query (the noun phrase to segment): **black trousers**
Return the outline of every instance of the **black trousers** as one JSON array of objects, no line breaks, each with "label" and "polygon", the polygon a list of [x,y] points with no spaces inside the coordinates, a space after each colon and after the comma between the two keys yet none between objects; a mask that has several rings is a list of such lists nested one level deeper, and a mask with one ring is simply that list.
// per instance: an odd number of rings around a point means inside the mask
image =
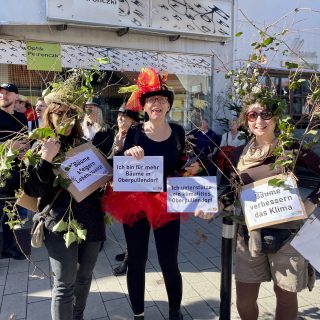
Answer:
[{"label": "black trousers", "polygon": [[[0,249],[5,250],[6,250],[13,246],[15,242],[14,239],[13,231],[12,231],[7,223],[5,223],[9,221],[9,219],[7,215],[3,210],[5,206],[5,202],[1,201],[0,202],[0,214],[2,226],[3,247]],[[1,256],[1,252],[0,254]]]},{"label": "black trousers", "polygon": [[[145,270],[148,254],[148,246],[150,230],[150,226],[148,220],[144,218],[135,223],[132,227],[124,225],[124,229],[128,251],[128,264],[127,281],[129,296],[134,314],[141,314],[144,310],[145,276]],[[182,295],[182,280],[178,265],[178,254],[180,227],[180,220],[174,220],[161,227],[154,230],[154,234],[158,258],[164,279],[169,303],[170,310],[180,310]]]}]

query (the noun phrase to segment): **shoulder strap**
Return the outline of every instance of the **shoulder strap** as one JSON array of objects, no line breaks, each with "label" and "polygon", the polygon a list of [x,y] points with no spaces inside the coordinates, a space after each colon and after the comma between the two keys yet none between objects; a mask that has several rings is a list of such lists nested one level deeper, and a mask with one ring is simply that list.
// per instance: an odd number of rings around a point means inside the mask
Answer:
[{"label": "shoulder strap", "polygon": [[178,151],[182,150],[181,149],[181,143],[179,133],[177,129],[176,131],[176,127],[175,124],[169,123],[170,126],[174,135],[174,139],[175,138]]}]

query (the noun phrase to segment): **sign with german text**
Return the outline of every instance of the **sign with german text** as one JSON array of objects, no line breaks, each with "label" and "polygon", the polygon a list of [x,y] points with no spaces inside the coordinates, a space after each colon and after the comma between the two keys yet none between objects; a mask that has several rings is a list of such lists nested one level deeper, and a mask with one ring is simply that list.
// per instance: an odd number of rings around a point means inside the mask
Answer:
[{"label": "sign with german text", "polygon": [[171,177],[167,179],[167,207],[168,212],[194,212],[197,208],[206,212],[218,212],[217,187],[216,176],[208,176],[206,177]]},{"label": "sign with german text", "polygon": [[56,43],[51,43],[30,41],[26,41],[27,70],[31,70],[52,71],[62,71],[61,60],[61,49],[60,44]]},{"label": "sign with german text", "polygon": [[115,156],[113,159],[114,176],[113,187],[114,192],[115,191],[160,192],[163,191],[163,156],[146,156],[140,160],[136,160],[130,156]]},{"label": "sign with german text", "polygon": [[64,178],[69,179],[71,183],[67,190],[70,192],[76,201],[80,202],[93,192],[104,185],[112,176],[112,169],[98,150],[90,143],[86,143],[67,152],[65,160],[61,164],[60,168],[54,172],[61,175]]},{"label": "sign with german text", "polygon": [[[303,204],[301,200],[297,186],[293,175],[279,175],[266,178],[245,186],[240,193],[240,198],[248,229],[251,231],[259,228],[307,218]],[[284,186],[272,186],[267,183],[274,178],[283,180],[285,182]]]}]

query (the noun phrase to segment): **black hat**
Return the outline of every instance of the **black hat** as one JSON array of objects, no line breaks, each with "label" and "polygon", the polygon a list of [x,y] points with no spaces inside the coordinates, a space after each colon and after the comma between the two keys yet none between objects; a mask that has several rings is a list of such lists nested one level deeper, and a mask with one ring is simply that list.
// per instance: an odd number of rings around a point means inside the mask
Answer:
[{"label": "black hat", "polygon": [[145,93],[140,96],[140,102],[142,106],[144,106],[146,98],[153,96],[162,96],[167,97],[170,105],[170,110],[171,108],[174,100],[174,96],[173,92],[167,89],[165,88],[167,87],[164,87],[160,90],[154,91],[150,91]]},{"label": "black hat", "polygon": [[138,122],[140,121],[140,117],[139,112],[136,112],[125,108],[125,105],[123,105],[119,108],[118,112],[122,113],[129,117],[135,121]]},{"label": "black hat", "polygon": [[100,102],[100,98],[98,97],[93,97],[89,99],[88,99],[86,103],[84,104],[87,105],[94,105],[99,107],[101,106]]},{"label": "black hat", "polygon": [[14,84],[8,83],[3,83],[0,87],[1,88],[2,88],[10,92],[14,92],[14,93],[18,94],[18,89]]}]

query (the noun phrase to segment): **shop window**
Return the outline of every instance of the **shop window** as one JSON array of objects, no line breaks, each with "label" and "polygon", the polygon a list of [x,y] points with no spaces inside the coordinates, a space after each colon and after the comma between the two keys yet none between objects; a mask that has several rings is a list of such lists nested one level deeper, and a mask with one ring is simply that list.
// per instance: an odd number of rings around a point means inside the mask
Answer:
[{"label": "shop window", "polygon": [[[211,87],[211,77],[200,75],[188,75],[168,74],[167,86],[174,91],[175,97],[173,106],[168,115],[170,121],[176,122],[180,124],[187,130],[199,125],[201,119],[206,118],[211,124],[212,120]],[[122,104],[129,98],[129,95],[119,94],[118,90],[120,86],[126,86],[135,84],[139,73],[135,71],[104,71],[104,77],[98,81],[94,78],[92,84],[94,88],[94,92],[100,97],[100,101],[106,122],[112,127],[116,122],[117,111]],[[37,97],[41,96],[42,92],[47,86],[49,82],[54,80],[60,73],[40,71],[28,71],[25,65],[6,65],[0,64],[1,78],[2,82],[8,82],[15,83],[18,87],[21,94],[28,97],[31,103],[35,105]]]}]

